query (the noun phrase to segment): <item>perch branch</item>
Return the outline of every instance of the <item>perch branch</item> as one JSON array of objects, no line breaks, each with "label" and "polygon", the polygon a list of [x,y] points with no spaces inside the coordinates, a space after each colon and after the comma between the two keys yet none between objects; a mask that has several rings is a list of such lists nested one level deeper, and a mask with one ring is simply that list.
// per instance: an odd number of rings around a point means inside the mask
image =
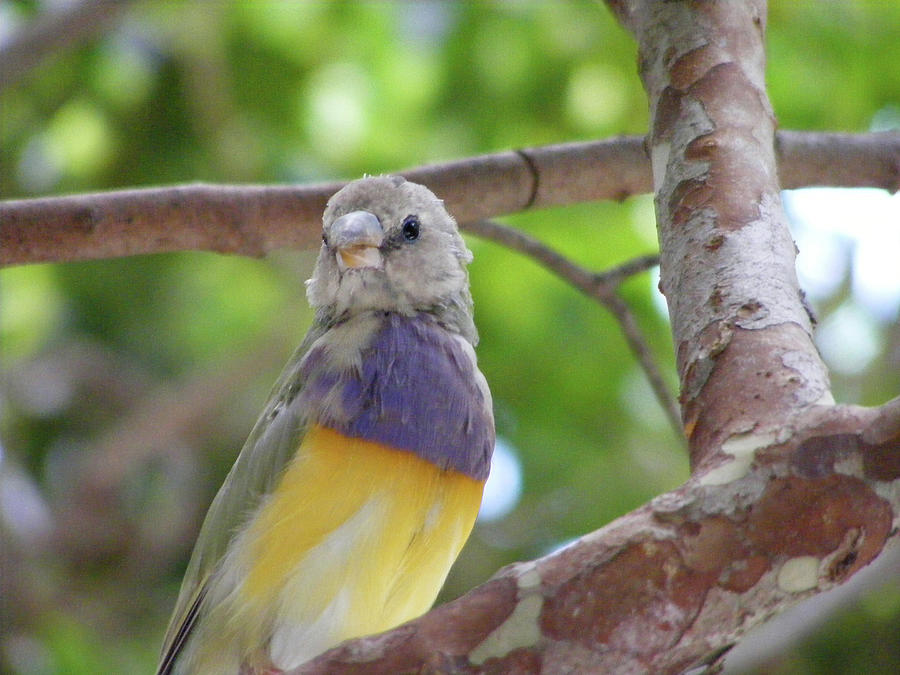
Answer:
[{"label": "perch branch", "polygon": [[467,594],[387,633],[349,641],[285,675],[383,675],[397,673],[624,673],[649,672],[675,675],[702,665],[715,666],[744,631],[776,610],[846,581],[900,536],[893,520],[900,511],[900,493],[893,487],[900,478],[900,398],[875,409],[818,406],[797,417],[789,439],[758,450],[754,464],[741,478],[726,482],[720,474],[695,475],[689,482],[546,557],[509,566]]}]

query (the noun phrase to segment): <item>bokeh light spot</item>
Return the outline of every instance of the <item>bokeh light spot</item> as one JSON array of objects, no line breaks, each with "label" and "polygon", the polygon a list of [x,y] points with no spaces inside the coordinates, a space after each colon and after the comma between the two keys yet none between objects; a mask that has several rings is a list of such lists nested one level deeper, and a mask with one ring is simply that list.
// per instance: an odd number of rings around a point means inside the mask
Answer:
[{"label": "bokeh light spot", "polygon": [[505,516],[515,507],[520,498],[522,490],[522,468],[516,452],[513,447],[498,436],[491,464],[491,472],[485,486],[483,498],[478,517],[478,521],[489,522],[495,521]]}]

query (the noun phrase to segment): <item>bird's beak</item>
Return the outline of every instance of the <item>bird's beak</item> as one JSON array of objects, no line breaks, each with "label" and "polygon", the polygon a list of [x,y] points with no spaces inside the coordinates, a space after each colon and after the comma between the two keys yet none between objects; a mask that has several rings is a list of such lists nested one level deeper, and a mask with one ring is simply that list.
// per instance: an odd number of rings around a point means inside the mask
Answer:
[{"label": "bird's beak", "polygon": [[331,243],[337,250],[337,262],[342,272],[349,268],[383,268],[383,258],[379,248],[383,242],[384,233],[380,223],[376,216],[366,211],[355,211],[344,215],[335,220],[330,228],[329,239]]}]

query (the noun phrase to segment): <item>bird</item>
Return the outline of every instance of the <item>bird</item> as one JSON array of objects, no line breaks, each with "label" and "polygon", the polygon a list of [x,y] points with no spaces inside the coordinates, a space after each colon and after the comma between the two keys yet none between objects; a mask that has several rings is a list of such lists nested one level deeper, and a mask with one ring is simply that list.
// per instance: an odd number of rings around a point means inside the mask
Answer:
[{"label": "bird", "polygon": [[428,611],[473,527],[489,472],[495,437],[491,392],[475,358],[476,333],[467,267],[473,258],[444,204],[428,188],[392,174],[352,180],[329,199],[323,215],[322,245],[305,293],[315,314],[309,331],[279,376],[257,421],[204,518],[163,643],[158,675],[272,674],[293,668],[348,639],[381,632]]}]

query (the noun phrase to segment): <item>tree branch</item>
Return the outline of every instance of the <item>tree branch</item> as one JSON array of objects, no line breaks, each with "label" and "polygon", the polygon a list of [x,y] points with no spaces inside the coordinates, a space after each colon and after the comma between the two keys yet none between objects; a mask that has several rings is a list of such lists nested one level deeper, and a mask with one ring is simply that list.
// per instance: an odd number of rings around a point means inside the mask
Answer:
[{"label": "tree branch", "polygon": [[900,511],[900,397],[877,409],[816,406],[796,418],[796,430],[789,440],[758,450],[751,469],[733,482],[716,473],[693,477],[688,483],[547,557],[501,569],[492,579],[453,602],[386,633],[347,642],[285,675],[374,675],[394,673],[680,673],[692,667],[719,662],[741,634],[782,607],[842,583],[875,558],[889,541],[898,542],[896,514]]},{"label": "tree branch", "polygon": [[[194,249],[257,256],[279,247],[310,247],[318,244],[324,203],[343,183],[329,183],[304,186],[218,186],[201,184],[0,202],[0,265],[70,261]],[[624,137],[605,141],[545,146],[520,151],[491,154],[401,172],[410,179],[428,186],[443,199],[461,224],[532,208],[618,198],[651,191],[651,173],[641,137]],[[900,134],[889,133],[855,135],[781,132],[782,159],[780,169],[785,188],[820,184],[850,187],[871,186],[895,190],[900,186]]]},{"label": "tree branch", "polygon": [[888,131],[864,134],[816,133],[781,130],[775,133],[775,146],[780,182],[784,190],[813,186],[856,187],[869,187],[880,188],[895,194],[900,188],[900,131]]},{"label": "tree branch", "polygon": [[120,11],[128,4],[128,0],[84,0],[80,2],[70,3],[61,9],[48,11],[19,31],[0,49],[0,92],[16,84],[44,60],[65,50],[75,47],[105,30],[118,16]]},{"label": "tree branch", "polygon": [[673,427],[677,437],[684,437],[678,405],[667,387],[650,349],[629,307],[618,293],[618,285],[627,277],[646,270],[658,264],[659,258],[655,255],[642,256],[600,273],[594,273],[575,263],[529,235],[517,230],[492,221],[483,220],[467,224],[466,229],[477,236],[488,239],[528,256],[547,269],[599,302],[615,316],[622,330],[628,345],[644,371],[657,399]]}]

